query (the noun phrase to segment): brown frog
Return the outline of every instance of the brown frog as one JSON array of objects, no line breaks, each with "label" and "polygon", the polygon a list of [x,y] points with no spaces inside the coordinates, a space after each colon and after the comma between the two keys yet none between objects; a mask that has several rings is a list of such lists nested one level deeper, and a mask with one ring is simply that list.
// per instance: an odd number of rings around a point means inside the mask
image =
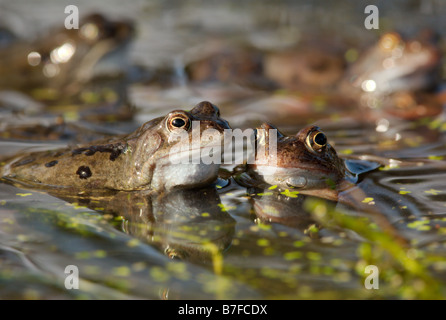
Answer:
[{"label": "brown frog", "polygon": [[31,43],[20,41],[10,46],[0,50],[0,72],[3,76],[0,80],[0,87],[7,88],[30,90],[46,86],[58,90],[62,89],[73,92],[79,84],[89,81],[93,76],[99,61],[116,50],[122,49],[130,42],[134,34],[133,25],[126,21],[112,21],[99,14],[91,14],[82,21],[78,29],[70,29],[62,28],[50,33],[46,36]]},{"label": "brown frog", "polygon": [[397,119],[414,120],[426,117],[434,117],[442,113],[443,109],[444,99],[441,94],[434,94],[430,92],[418,91],[401,91],[393,93],[393,94],[382,99],[381,108],[388,116],[399,118]]},{"label": "brown frog", "polygon": [[360,99],[371,107],[377,107],[371,105],[370,97],[379,98],[390,95],[401,90],[409,91],[430,89],[438,84],[440,77],[441,56],[439,48],[433,43],[431,35],[425,34],[420,35],[418,39],[406,40],[399,34],[395,32],[390,32],[385,34],[379,39],[378,43],[362,54],[356,62],[351,65],[340,84],[339,88],[343,94]]},{"label": "brown frog", "polygon": [[[343,160],[339,158],[335,150],[328,142],[326,135],[316,126],[310,126],[302,129],[295,136],[287,136],[281,133],[277,128],[270,124],[264,122],[256,131],[256,153],[255,162],[246,164],[248,174],[261,184],[273,185],[283,189],[294,189],[306,194],[320,196],[337,201],[337,192],[340,187],[344,188],[349,175]],[[270,140],[270,134],[277,133],[277,141]]]},{"label": "brown frog", "polygon": [[[416,39],[407,40],[394,31],[383,35],[375,45],[361,53],[356,61],[347,66],[344,56],[348,56],[346,48],[332,49],[318,45],[305,45],[279,52],[272,52],[266,55],[263,63],[266,77],[275,81],[282,87],[290,91],[281,94],[282,101],[273,102],[275,106],[263,108],[275,117],[278,109],[301,114],[312,114],[314,110],[321,109],[321,97],[324,102],[323,116],[328,112],[332,111],[350,116],[355,115],[362,121],[378,120],[383,117],[408,120],[439,115],[443,110],[442,102],[435,92],[441,79],[441,52],[432,35],[426,32],[421,34]],[[300,100],[291,101],[297,90]],[[285,97],[289,102],[283,104]],[[283,120],[279,117],[274,121]],[[369,113],[364,118],[364,112]]]},{"label": "brown frog", "polygon": [[[55,30],[46,35],[32,42],[18,40],[8,46],[0,49],[0,89],[7,90],[15,90],[29,96],[34,100],[45,102],[46,110],[60,114],[68,111],[72,114],[76,112],[82,113],[81,117],[90,120],[114,120],[117,116],[120,120],[132,118],[133,109],[127,104],[127,94],[124,82],[126,75],[126,54],[128,46],[134,36],[134,28],[132,23],[128,21],[113,21],[100,14],[91,14],[82,20],[78,29],[67,29],[63,27]],[[0,105],[10,108],[9,103],[0,98]],[[36,110],[25,110],[32,114]]]},{"label": "brown frog", "polygon": [[193,83],[209,84],[215,82],[222,84],[236,84],[245,88],[260,89],[267,89],[276,88],[277,86],[272,79],[268,79],[264,74],[263,53],[256,49],[246,45],[240,45],[236,43],[216,40],[209,44],[207,49],[203,50],[195,55],[193,60],[187,62],[185,70],[189,80]]},{"label": "brown frog", "polygon": [[[66,149],[22,154],[6,161],[2,169],[2,175],[4,180],[42,188],[54,188],[97,189],[132,190],[149,189],[159,191],[169,190],[176,188],[205,185],[211,183],[217,178],[220,162],[216,161],[207,164],[202,161],[178,161],[178,157],[183,156],[188,160],[191,152],[200,152],[204,149],[213,146],[221,147],[223,139],[223,131],[230,128],[228,123],[220,117],[219,109],[211,103],[205,101],[198,104],[189,112],[180,110],[173,111],[165,116],[151,120],[129,135],[110,138]],[[220,134],[217,138],[213,135],[203,135],[208,128]],[[190,138],[195,138],[198,130],[198,144]],[[179,139],[180,134],[186,134],[186,139]]]},{"label": "brown frog", "polygon": [[[267,189],[266,193],[276,193],[280,190],[279,196],[295,198],[299,194],[318,197],[337,202],[367,213],[374,218],[377,224],[388,231],[400,242],[406,244],[405,239],[382,212],[364,202],[370,191],[363,189],[359,182],[361,174],[372,171],[382,165],[378,162],[370,161],[364,159],[341,159],[337,154],[334,148],[329,144],[327,136],[316,126],[308,126],[299,131],[296,135],[286,136],[280,132],[272,125],[265,123],[256,131],[256,154],[255,161],[246,165],[246,172],[238,175],[235,180],[248,188]],[[262,209],[254,211],[262,219],[300,225],[299,210],[296,202],[292,211],[283,209],[269,211]],[[388,190],[377,189],[384,194],[388,195]],[[383,195],[378,192],[376,198]],[[399,199],[398,195],[391,195]],[[276,139],[273,134],[278,134]]]},{"label": "brown frog", "polygon": [[294,90],[300,90],[304,91],[313,90],[332,90],[341,78],[346,68],[346,62],[340,50],[334,49],[335,45],[330,45],[326,41],[324,45],[309,43],[301,43],[298,47],[276,52],[272,52],[265,55],[263,63],[265,76],[269,79],[273,80],[283,88]]}]

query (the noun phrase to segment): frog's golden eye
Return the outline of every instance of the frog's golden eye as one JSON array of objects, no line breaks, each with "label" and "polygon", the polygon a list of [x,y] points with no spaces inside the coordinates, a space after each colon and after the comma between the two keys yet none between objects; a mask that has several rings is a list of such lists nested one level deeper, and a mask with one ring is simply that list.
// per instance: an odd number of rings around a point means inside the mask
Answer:
[{"label": "frog's golden eye", "polygon": [[306,142],[307,146],[310,150],[311,151],[316,152],[320,152],[324,149],[327,144],[327,139],[326,135],[322,132],[318,130],[316,130],[311,132],[307,135]]},{"label": "frog's golden eye", "polygon": [[170,116],[167,122],[167,129],[170,131],[181,129],[188,130],[190,127],[190,120],[188,116],[184,114],[178,113],[179,114],[174,114]]}]

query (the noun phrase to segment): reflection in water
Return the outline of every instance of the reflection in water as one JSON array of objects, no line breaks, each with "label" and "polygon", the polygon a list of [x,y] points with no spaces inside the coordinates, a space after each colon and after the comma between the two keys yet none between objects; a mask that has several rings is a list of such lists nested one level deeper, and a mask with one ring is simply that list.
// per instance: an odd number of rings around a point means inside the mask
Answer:
[{"label": "reflection in water", "polygon": [[[2,184],[0,190],[0,214],[2,234],[2,242],[0,248],[0,284],[4,289],[0,290],[0,297],[23,299],[73,299],[77,298],[116,299],[149,298],[155,299],[259,297],[255,291],[236,281],[230,280],[221,274],[222,252],[230,245],[234,231],[234,221],[228,214],[221,211],[219,198],[214,189],[201,189],[194,192],[175,192],[166,197],[149,195],[141,193],[120,193],[72,197],[66,194],[57,196],[75,202],[71,204],[46,194],[17,188]],[[64,270],[67,265],[78,266],[80,277],[79,290],[66,290],[64,283],[66,276]],[[164,253],[170,248],[166,253],[181,252],[181,259],[173,259]],[[87,209],[81,202],[92,207],[95,211]],[[165,210],[176,207],[176,212]]]},{"label": "reflection in water", "polygon": [[[381,185],[379,181],[369,178],[375,175],[375,170],[381,166],[379,163],[370,161],[353,159],[344,159],[351,178],[347,188],[340,190],[336,190],[336,200],[326,196],[325,192],[315,193],[307,195],[305,190],[293,189],[286,189],[275,186],[263,189],[249,187],[253,181],[244,174],[239,175],[236,180],[243,185],[248,186],[248,192],[255,215],[262,221],[283,224],[304,231],[317,224],[306,204],[307,200],[318,199],[326,199],[332,206],[336,206],[345,210],[353,210],[367,216],[382,229],[393,236],[395,240],[407,246],[407,239],[394,223],[406,217],[407,212],[417,215],[417,204],[407,197],[403,199],[401,195],[390,188]],[[405,203],[406,212],[397,208],[400,203]]]},{"label": "reflection in water", "polygon": [[199,190],[179,190],[163,195],[147,192],[119,192],[110,196],[94,197],[84,194],[78,198],[60,196],[61,198],[84,205],[94,210],[120,218],[121,223],[117,227],[126,233],[153,245],[157,247],[169,257],[200,263],[212,262],[213,257],[229,247],[234,233],[235,221],[227,212],[222,211],[219,196],[213,186]]},{"label": "reflection in water", "polygon": [[[250,200],[254,213],[259,220],[269,223],[278,223],[292,227],[305,232],[310,226],[317,224],[309,212],[303,207],[307,196],[301,195],[297,192],[280,193],[267,190],[249,189],[247,193],[251,195]],[[310,236],[315,234],[308,233]]]}]

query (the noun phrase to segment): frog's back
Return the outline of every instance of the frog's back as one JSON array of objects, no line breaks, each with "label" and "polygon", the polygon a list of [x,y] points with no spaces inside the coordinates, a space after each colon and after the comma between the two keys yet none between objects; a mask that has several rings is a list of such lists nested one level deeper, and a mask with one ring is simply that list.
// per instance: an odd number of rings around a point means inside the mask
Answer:
[{"label": "frog's back", "polygon": [[67,148],[60,150],[27,153],[7,160],[2,168],[1,172],[3,179],[31,185],[38,185],[52,187],[96,188],[103,188],[118,189],[122,188],[121,184],[124,183],[121,178],[126,159],[117,154],[120,151],[101,152],[86,148],[71,149]]}]

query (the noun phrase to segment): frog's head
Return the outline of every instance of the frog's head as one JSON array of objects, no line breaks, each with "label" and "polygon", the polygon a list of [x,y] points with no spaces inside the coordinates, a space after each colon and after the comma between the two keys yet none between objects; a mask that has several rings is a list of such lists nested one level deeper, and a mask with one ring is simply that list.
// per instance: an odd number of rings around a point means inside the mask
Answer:
[{"label": "frog's head", "polygon": [[194,187],[208,184],[216,179],[223,155],[224,129],[231,129],[226,120],[222,119],[218,108],[209,102],[205,101],[199,103],[191,111],[178,110],[172,111],[164,117],[156,119],[145,124],[136,132],[134,141],[135,160],[137,172],[145,183],[151,183],[151,187],[157,190],[181,187]]},{"label": "frog's head", "polygon": [[337,155],[336,151],[328,142],[327,136],[316,126],[310,126],[302,129],[295,135],[287,136],[280,132],[277,128],[269,124],[265,123],[256,129],[256,162],[248,165],[248,170],[256,177],[270,185],[276,185],[282,189],[295,189],[303,192],[322,189],[334,188],[339,181],[344,177],[346,169],[344,163]]}]

